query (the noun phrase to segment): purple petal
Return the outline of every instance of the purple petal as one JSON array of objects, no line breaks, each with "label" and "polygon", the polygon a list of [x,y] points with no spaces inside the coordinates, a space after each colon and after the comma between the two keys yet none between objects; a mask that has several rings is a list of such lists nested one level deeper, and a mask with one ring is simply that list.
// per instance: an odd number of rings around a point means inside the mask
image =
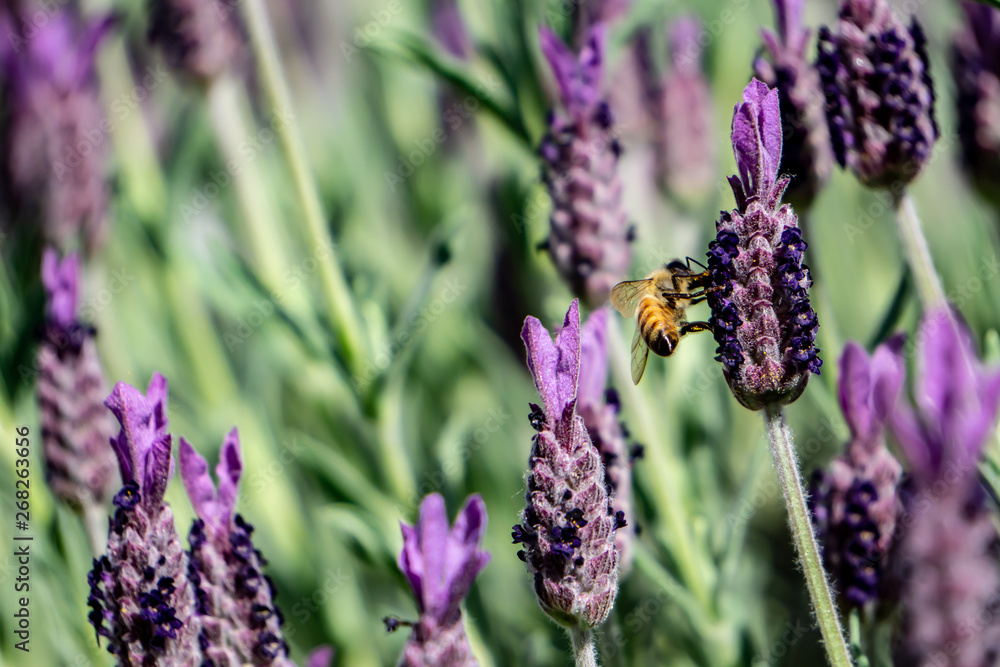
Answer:
[{"label": "purple petal", "polygon": [[214,524],[217,516],[217,507],[215,501],[215,488],[208,470],[208,465],[206,461],[190,444],[187,440],[181,437],[179,448],[180,472],[185,489],[197,516],[207,523]]},{"label": "purple petal", "polygon": [[419,519],[417,528],[419,532],[419,546],[422,557],[424,577],[424,608],[432,613],[446,606],[448,593],[444,578],[445,570],[445,558],[449,527],[444,498],[439,494],[429,494],[421,503]]},{"label": "purple petal", "polygon": [[871,405],[873,419],[881,425],[885,423],[894,407],[901,391],[905,378],[906,370],[902,355],[902,349],[905,342],[905,335],[901,334],[891,338],[877,348],[872,358],[870,368],[872,386]]},{"label": "purple petal", "polygon": [[220,459],[216,469],[216,476],[218,480],[218,509],[221,520],[227,523],[232,520],[238,495],[238,486],[242,470],[242,464],[238,431],[234,427],[227,436],[220,453]]},{"label": "purple petal", "polygon": [[675,69],[686,71],[698,71],[701,61],[702,47],[699,40],[702,32],[701,20],[694,16],[684,16],[674,21],[670,28],[670,47],[671,61]]},{"label": "purple petal", "polygon": [[871,431],[873,418],[869,404],[869,398],[871,394],[871,384],[870,361],[863,347],[852,340],[845,345],[840,361],[839,395],[842,410],[853,437],[865,436]]},{"label": "purple petal", "polygon": [[602,403],[606,384],[608,360],[606,339],[607,319],[607,311],[605,307],[592,312],[582,327],[578,398],[578,404],[583,405],[597,405]]},{"label": "purple petal", "polygon": [[162,502],[167,486],[174,473],[174,462],[171,455],[172,445],[172,436],[168,434],[155,439],[146,456],[145,473],[141,486],[142,490],[142,502],[149,507],[156,507]]},{"label": "purple petal", "polygon": [[777,90],[772,90],[764,83],[754,78],[744,90],[742,103],[735,106],[731,134],[734,152],[741,180],[747,193],[761,195],[769,190],[776,180],[780,163],[782,144],[781,124]]},{"label": "purple petal", "polygon": [[79,256],[75,253],[71,253],[60,261],[58,251],[50,247],[45,249],[42,260],[41,275],[47,298],[46,315],[56,325],[67,327],[75,321],[78,297]]},{"label": "purple petal", "polygon": [[803,46],[803,30],[801,29],[804,0],[774,0],[776,8],[778,29],[784,43],[793,53],[800,53]]},{"label": "purple petal", "polygon": [[480,495],[475,494],[469,497],[457,516],[448,538],[445,559],[444,589],[447,594],[447,602],[441,613],[456,609],[467,594],[476,576],[489,561],[489,554],[480,550],[480,546],[487,524],[487,516],[485,504]]},{"label": "purple petal", "polygon": [[891,414],[889,424],[894,437],[914,472],[921,479],[933,479],[941,463],[935,456],[937,447],[930,439],[923,429],[912,408],[907,401],[899,401]]},{"label": "purple petal", "polygon": [[527,362],[550,420],[559,419],[565,410],[576,399],[580,353],[580,329],[578,300],[574,300],[568,311],[562,328],[553,343],[548,332],[536,318],[527,317],[521,334],[527,350]]},{"label": "purple petal", "polygon": [[563,105],[572,113],[578,113],[595,104],[600,94],[599,87],[603,69],[605,35],[603,25],[597,24],[591,28],[579,57],[564,44],[549,28],[542,26],[539,31],[541,49],[552,70],[557,83]]},{"label": "purple petal", "polygon": [[322,646],[313,650],[306,659],[305,667],[329,667],[333,659],[335,653],[333,648],[329,646]]},{"label": "purple petal", "polygon": [[401,522],[400,526],[403,539],[403,547],[398,558],[398,566],[407,578],[414,593],[420,611],[424,611],[424,588],[423,584],[424,576],[423,558],[420,549],[419,533],[416,527]]}]

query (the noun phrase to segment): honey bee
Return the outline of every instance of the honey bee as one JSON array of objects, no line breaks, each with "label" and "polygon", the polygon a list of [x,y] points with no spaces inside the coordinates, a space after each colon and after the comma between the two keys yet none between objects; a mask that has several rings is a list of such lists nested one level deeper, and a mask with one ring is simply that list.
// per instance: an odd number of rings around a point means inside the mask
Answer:
[{"label": "honey bee", "polygon": [[684,318],[687,307],[705,300],[707,294],[716,289],[708,286],[710,278],[708,270],[698,273],[691,271],[691,258],[685,263],[675,259],[661,268],[655,270],[642,280],[620,282],[612,289],[610,297],[612,305],[625,317],[635,317],[637,325],[631,348],[631,373],[634,384],[638,384],[645,370],[650,349],[660,356],[670,356],[676,348],[682,336],[692,332],[711,330],[709,322],[687,322]]}]

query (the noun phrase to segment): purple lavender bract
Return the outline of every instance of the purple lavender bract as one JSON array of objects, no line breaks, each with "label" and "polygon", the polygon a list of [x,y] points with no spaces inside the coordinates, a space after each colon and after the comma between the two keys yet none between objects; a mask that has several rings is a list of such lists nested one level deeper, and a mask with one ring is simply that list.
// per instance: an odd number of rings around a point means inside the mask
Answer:
[{"label": "purple lavender bract", "polygon": [[526,319],[522,333],[526,348],[528,365],[544,405],[544,411],[533,405],[537,432],[530,456],[525,509],[522,520],[513,530],[514,543],[524,543],[524,551],[519,553],[533,576],[536,596],[541,608],[556,622],[568,628],[589,629],[601,624],[611,612],[618,589],[619,554],[615,545],[616,529],[625,519],[615,513],[607,494],[604,470],[599,453],[591,441],[582,418],[576,412],[581,347],[578,302],[574,300],[554,343],[543,325],[532,316]]},{"label": "purple lavender bract", "polygon": [[977,464],[995,424],[1000,403],[1000,370],[983,368],[976,358],[969,333],[944,309],[926,314],[917,336],[918,375],[914,385],[915,410],[902,400],[891,415],[891,430],[912,467],[913,484],[906,507],[905,530],[898,551],[898,567],[902,583],[903,625],[897,646],[896,665],[967,667],[994,664],[1000,648],[1000,628],[995,611],[1000,582],[995,553],[998,536],[978,480]]},{"label": "purple lavender bract", "polygon": [[968,20],[954,40],[952,48],[952,66],[957,92],[956,98],[959,136],[963,166],[976,188],[996,206],[1000,206],[1000,10],[975,2],[966,2],[962,5]]},{"label": "purple lavender bract", "polygon": [[540,35],[542,49],[557,81],[563,111],[553,111],[548,134],[543,138],[539,151],[545,163],[544,178],[553,202],[550,233],[546,245],[559,272],[576,294],[595,307],[605,303],[613,286],[626,275],[631,255],[630,244],[631,233],[621,201],[622,186],[617,169],[620,147],[612,132],[612,113],[600,95],[600,83],[604,62],[604,29],[599,24],[591,30],[579,57],[571,51],[547,28],[542,28]]},{"label": "purple lavender bract", "polygon": [[833,161],[824,109],[824,102],[818,70],[806,60],[806,49],[811,32],[801,27],[801,17],[804,0],[774,0],[778,21],[778,34],[766,29],[761,31],[770,59],[759,57],[755,60],[754,69],[758,78],[779,92],[784,144],[780,171],[791,175],[791,182],[785,194],[786,199],[796,208],[806,210],[830,177]]},{"label": "purple lavender bract", "polygon": [[42,280],[47,296],[44,338],[38,352],[38,376],[37,393],[47,481],[54,494],[73,508],[87,513],[98,512],[101,518],[116,477],[114,453],[109,443],[113,430],[112,416],[102,404],[107,393],[103,370],[97,354],[93,329],[78,320],[76,314],[78,299],[78,255],[72,254],[60,261],[56,250],[47,248],[42,263]]},{"label": "purple lavender bract", "polygon": [[876,598],[887,561],[901,507],[897,491],[902,467],[885,446],[884,429],[903,384],[905,369],[901,353],[903,338],[899,335],[877,349],[870,359],[861,346],[853,342],[848,342],[840,361],[840,403],[852,435],[845,453],[832,462],[828,471],[815,471],[811,506],[827,569],[836,581],[839,593],[846,604],[859,607]]},{"label": "purple lavender bract", "polygon": [[863,184],[874,187],[897,187],[913,180],[930,158],[932,146],[939,134],[934,115],[935,94],[930,74],[924,33],[914,17],[908,30],[895,18],[886,0],[846,0],[841,7],[838,34],[825,27],[820,30],[817,67],[822,77],[831,139],[835,155],[841,167],[849,168]]},{"label": "purple lavender bract", "polygon": [[[112,24],[109,17],[84,25],[78,15],[70,10],[58,10],[35,28],[22,28],[22,17],[3,14],[0,18],[0,27],[7,36],[0,47],[5,73],[5,99],[9,106],[5,137],[9,196],[17,201],[26,214],[39,216],[45,240],[62,249],[74,245],[77,235],[81,235],[88,250],[99,246],[104,237],[108,196],[106,151],[108,143],[102,129],[107,120],[99,98],[94,66],[97,48]],[[94,141],[95,134],[103,140]]]},{"label": "purple lavender bract", "polygon": [[201,655],[198,639],[200,624],[195,612],[195,592],[187,577],[189,562],[176,532],[171,508],[163,502],[163,495],[173,471],[171,451],[172,436],[167,433],[166,403],[168,382],[160,375],[155,373],[144,395],[132,386],[119,382],[105,403],[121,424],[121,433],[110,441],[118,458],[123,487],[114,498],[116,511],[111,523],[106,555],[94,560],[94,567],[88,578],[91,590],[88,604],[92,610],[89,617],[98,635],[109,639],[108,651],[117,656],[119,663],[151,667],[155,665],[201,665]]},{"label": "purple lavender bract", "polygon": [[803,392],[810,373],[818,373],[821,363],[814,342],[818,323],[807,293],[812,280],[802,258],[806,246],[791,206],[779,204],[789,179],[777,177],[782,151],[782,140],[778,93],[754,78],[743,93],[743,102],[735,107],[732,128],[732,142],[740,176],[729,177],[738,209],[722,213],[717,225],[717,237],[709,244],[708,265],[714,290],[707,297],[712,310],[711,322],[726,380],[737,399],[748,409],[757,410],[769,404],[785,404],[795,400]]},{"label": "purple lavender bract", "polygon": [[206,659],[217,665],[236,665],[251,664],[257,666],[294,667],[288,656],[288,647],[281,630],[282,616],[274,601],[274,589],[270,578],[261,571],[266,562],[253,544],[251,536],[253,529],[235,510],[242,467],[238,433],[234,428],[224,441],[216,471],[218,490],[214,487],[206,462],[185,439],[181,438],[179,452],[182,479],[197,516],[189,535],[190,551],[189,579],[194,586],[201,629],[200,640]]},{"label": "purple lavender bract", "polygon": [[469,496],[450,530],[444,500],[439,494],[430,494],[422,500],[417,527],[402,523],[403,547],[397,563],[408,580],[416,598],[420,615],[407,642],[399,663],[400,667],[435,667],[439,665],[451,665],[455,667],[473,667],[478,664],[470,648],[462,620],[460,606],[476,577],[489,561],[490,555],[480,547],[487,524],[486,506],[478,494]]}]

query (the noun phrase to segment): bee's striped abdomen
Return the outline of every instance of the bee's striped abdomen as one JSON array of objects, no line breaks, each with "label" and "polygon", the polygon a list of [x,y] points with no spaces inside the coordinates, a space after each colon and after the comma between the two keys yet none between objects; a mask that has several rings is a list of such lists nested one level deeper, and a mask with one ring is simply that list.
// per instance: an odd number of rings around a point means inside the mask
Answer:
[{"label": "bee's striped abdomen", "polygon": [[666,310],[660,301],[654,297],[646,297],[641,301],[637,310],[637,325],[650,350],[661,356],[669,356],[674,350],[679,340],[679,336],[674,320]]}]

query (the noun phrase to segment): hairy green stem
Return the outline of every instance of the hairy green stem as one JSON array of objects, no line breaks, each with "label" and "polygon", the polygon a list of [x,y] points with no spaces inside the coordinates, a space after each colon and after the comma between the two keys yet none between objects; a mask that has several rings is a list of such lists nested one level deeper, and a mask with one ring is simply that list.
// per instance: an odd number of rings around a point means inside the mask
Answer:
[{"label": "hairy green stem", "polygon": [[834,667],[850,667],[852,663],[826,574],[823,568],[819,550],[811,522],[790,429],[784,421],[782,407],[771,406],[765,409],[765,424],[789,517],[789,521],[794,542],[805,577],[812,604],[823,639],[829,662]]},{"label": "hairy green stem", "polygon": [[913,274],[920,297],[925,309],[945,306],[946,300],[940,279],[937,275],[912,197],[905,190],[894,197],[897,225],[905,256]]},{"label": "hairy green stem", "polygon": [[572,629],[569,631],[572,644],[575,662],[576,667],[597,667],[598,664],[597,659],[593,632],[590,630]]},{"label": "hairy green stem", "polygon": [[[316,249],[329,248],[320,262],[320,278],[330,311],[329,315],[348,367],[354,373],[360,372],[362,362],[367,356],[360,317],[331,240],[314,178],[308,166],[302,137],[295,121],[277,124],[276,131],[291,168],[297,195],[303,210],[307,236]],[[246,0],[242,5],[254,53],[258,63],[263,87],[275,112],[291,115],[292,101],[283,72],[277,45],[270,26],[263,0]]]}]

